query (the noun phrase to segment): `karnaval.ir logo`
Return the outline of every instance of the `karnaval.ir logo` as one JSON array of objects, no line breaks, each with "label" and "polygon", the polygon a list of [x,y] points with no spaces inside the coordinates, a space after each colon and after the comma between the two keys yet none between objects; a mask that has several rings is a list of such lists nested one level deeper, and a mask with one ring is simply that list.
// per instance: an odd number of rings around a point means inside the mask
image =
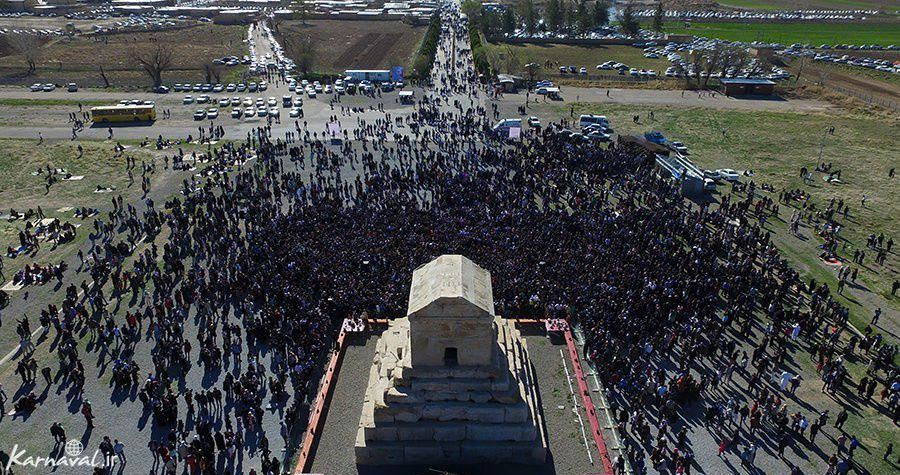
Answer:
[{"label": "karnaval.ir logo", "polygon": [[103,459],[99,450],[95,450],[93,456],[83,455],[84,448],[82,443],[76,439],[69,439],[64,446],[64,453],[58,457],[44,456],[30,456],[25,449],[20,449],[17,443],[11,449],[9,460],[4,468],[7,472],[13,466],[20,466],[37,468],[42,467],[91,467],[96,468],[103,467]]}]

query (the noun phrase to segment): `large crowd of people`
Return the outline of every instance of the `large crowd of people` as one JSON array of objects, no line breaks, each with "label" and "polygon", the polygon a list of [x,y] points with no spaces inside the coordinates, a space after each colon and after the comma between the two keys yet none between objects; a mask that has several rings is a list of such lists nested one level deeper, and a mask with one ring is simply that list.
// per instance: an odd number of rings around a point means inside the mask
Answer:
[{"label": "large crowd of people", "polygon": [[[599,370],[627,448],[615,463],[641,474],[650,466],[690,474],[693,453],[682,426],[669,432],[682,411],[701,403],[706,424],[722,436],[721,454],[731,450],[752,467],[757,447],[767,440],[783,449],[791,440],[814,436],[828,414],[789,414],[787,401],[801,381],[798,375],[781,370],[785,355],[806,343],[830,392],[858,390],[868,400],[877,391],[897,422],[900,410],[894,348],[872,333],[842,343],[848,311],[833,301],[827,286],[803,281],[779,254],[759,219],[777,204],[759,199],[751,186],[744,198],[727,198],[714,209],[685,202],[674,183],[655,173],[653,156],[636,144],[611,144],[607,149],[570,141],[548,128],[521,141],[507,142],[492,136],[490,120],[498,111],[481,100],[489,94],[472,70],[466,30],[454,6],[443,6],[443,33],[430,90],[405,118],[386,113],[375,121],[360,118],[339,144],[298,124],[281,139],[269,127],[257,129],[242,142],[224,144],[210,153],[206,176],[185,178],[180,196],[158,204],[149,198],[137,206],[114,200],[110,213],[94,217],[91,249],[82,259],[80,288],[70,283],[61,304],[48,304],[38,318],[47,335],[54,331],[56,363],[47,367],[64,375],[59,383],[83,391],[87,352],[113,368],[112,392],[135,392],[156,429],[148,445],[159,473],[231,473],[248,443],[258,448],[259,461],[248,473],[278,474],[282,468],[261,425],[263,418],[278,417],[282,437],[288,437],[317,389],[318,378],[344,318],[365,315],[384,319],[403,314],[413,269],[441,254],[462,253],[492,272],[496,312],[505,316],[566,317],[584,333],[586,356]],[[19,362],[23,384],[38,377],[28,318],[21,322],[22,356]],[[752,399],[722,398],[713,389],[738,377],[747,378]],[[864,352],[873,362],[864,382],[852,379],[843,365],[847,357]],[[830,466],[837,474],[852,466],[853,449],[836,448]],[[213,382],[200,388],[183,385],[188,371],[200,371]],[[123,447],[106,440],[104,453],[126,464]],[[21,395],[23,411],[42,410],[33,393]],[[87,426],[93,425],[94,408],[78,396]],[[141,358],[141,345],[151,346],[149,362]],[[89,351],[77,341],[89,333]],[[342,118],[362,111],[340,109]]]}]

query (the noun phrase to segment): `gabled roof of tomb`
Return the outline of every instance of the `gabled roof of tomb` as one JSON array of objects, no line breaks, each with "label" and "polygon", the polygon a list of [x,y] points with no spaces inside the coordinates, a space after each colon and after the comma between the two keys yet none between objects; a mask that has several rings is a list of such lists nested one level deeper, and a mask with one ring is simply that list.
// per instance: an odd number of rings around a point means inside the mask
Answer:
[{"label": "gabled roof of tomb", "polygon": [[414,270],[408,304],[408,316],[458,317],[471,317],[494,316],[494,308],[490,273],[462,255],[443,255]]}]

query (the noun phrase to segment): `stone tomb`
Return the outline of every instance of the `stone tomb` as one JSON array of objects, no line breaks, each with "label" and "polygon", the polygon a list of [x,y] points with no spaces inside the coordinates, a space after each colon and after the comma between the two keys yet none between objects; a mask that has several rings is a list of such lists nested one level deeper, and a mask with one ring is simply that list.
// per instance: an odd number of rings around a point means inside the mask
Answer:
[{"label": "stone tomb", "polygon": [[509,463],[544,464],[547,456],[547,444],[532,366],[529,361],[526,343],[513,322],[494,315],[490,273],[461,255],[443,255],[414,271],[409,300],[407,317],[393,320],[378,341],[363,405],[355,446],[356,462],[363,465],[387,465]]}]

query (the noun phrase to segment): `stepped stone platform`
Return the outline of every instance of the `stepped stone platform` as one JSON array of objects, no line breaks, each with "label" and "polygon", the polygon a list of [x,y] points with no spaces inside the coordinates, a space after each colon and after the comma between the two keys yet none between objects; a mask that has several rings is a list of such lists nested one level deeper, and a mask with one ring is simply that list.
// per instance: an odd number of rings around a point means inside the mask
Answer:
[{"label": "stepped stone platform", "polygon": [[489,366],[427,366],[412,368],[409,345],[409,319],[393,320],[376,345],[376,352],[363,405],[355,449],[358,464],[483,463],[545,463],[547,444],[542,426],[542,417],[535,388],[535,377],[528,359],[527,346],[513,322],[497,317],[494,321],[498,336],[493,353],[493,364]]},{"label": "stepped stone platform", "polygon": [[489,273],[462,256],[442,256],[414,271],[407,318],[394,319],[377,343],[362,408],[355,444],[356,463],[363,465],[484,464],[492,463],[545,464],[547,456],[547,442],[534,371],[530,362],[526,342],[513,322],[494,315]]}]

